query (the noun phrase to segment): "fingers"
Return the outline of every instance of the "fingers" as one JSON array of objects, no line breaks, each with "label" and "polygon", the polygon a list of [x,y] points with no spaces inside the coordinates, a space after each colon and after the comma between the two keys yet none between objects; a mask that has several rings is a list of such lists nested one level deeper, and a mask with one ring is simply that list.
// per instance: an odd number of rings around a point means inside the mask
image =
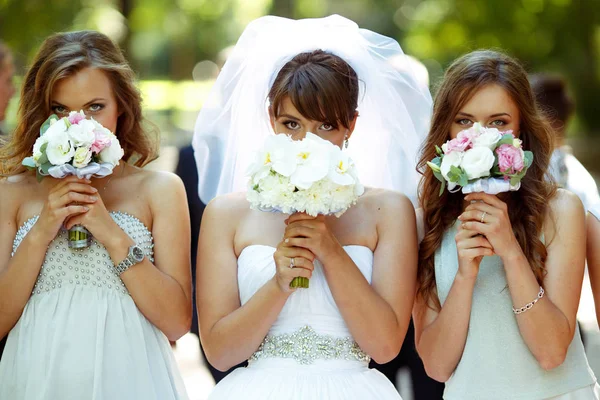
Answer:
[{"label": "fingers", "polygon": [[313,262],[316,257],[311,251],[304,248],[298,247],[289,247],[285,244],[282,244],[281,248],[278,250],[278,254],[286,258],[290,259],[296,257],[301,257]]},{"label": "fingers", "polygon": [[499,199],[497,196],[488,194],[481,192],[477,192],[475,193],[471,193],[464,197],[466,201],[469,201],[480,200],[480,201],[498,209],[502,209],[506,210],[506,203]]},{"label": "fingers", "polygon": [[96,196],[78,193],[76,192],[70,191],[61,196],[56,202],[56,207],[62,207],[69,204],[74,203],[78,203],[91,204],[95,203],[99,198]]},{"label": "fingers", "polygon": [[496,216],[488,212],[476,209],[472,209],[464,212],[458,217],[459,220],[464,222],[469,221],[474,221],[482,223],[489,223],[493,222],[497,220]]},{"label": "fingers", "polygon": [[73,205],[62,208],[60,211],[63,217],[62,220],[67,222],[64,225],[66,229],[69,229],[75,225],[81,224],[81,215],[89,211],[88,207],[81,205]]},{"label": "fingers", "polygon": [[495,254],[494,253],[492,249],[483,247],[478,247],[474,248],[464,249],[459,250],[458,255],[461,258],[471,259],[475,259],[479,257],[487,256],[491,256]]},{"label": "fingers", "polygon": [[493,250],[493,247],[485,237],[479,235],[467,239],[463,239],[456,244],[458,248],[466,249],[482,247],[483,248],[488,248]]},{"label": "fingers", "polygon": [[313,220],[323,216],[313,217],[305,213],[295,213],[285,220],[286,225],[288,225],[295,222],[306,220]]},{"label": "fingers", "polygon": [[[314,229],[304,226],[296,224],[294,225],[288,225],[288,227],[285,231],[284,235],[284,239],[296,237],[311,237],[313,233]],[[289,242],[284,242],[287,243]]]},{"label": "fingers", "polygon": [[462,223],[462,225],[461,225],[463,229],[477,232],[479,234],[486,235],[490,233],[491,232],[489,226],[487,224],[476,221],[470,220],[472,221],[467,221]]},{"label": "fingers", "polygon": [[455,239],[457,243],[461,240],[466,239],[480,235],[480,233],[476,231],[467,229],[463,226],[464,224],[463,222],[458,228],[456,236],[455,234]]}]

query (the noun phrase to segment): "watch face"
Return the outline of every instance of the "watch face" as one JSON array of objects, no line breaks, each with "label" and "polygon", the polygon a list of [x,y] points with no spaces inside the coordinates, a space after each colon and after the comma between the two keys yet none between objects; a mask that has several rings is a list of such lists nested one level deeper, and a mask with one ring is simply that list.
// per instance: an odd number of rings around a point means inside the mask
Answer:
[{"label": "watch face", "polygon": [[137,262],[141,262],[143,260],[144,256],[143,250],[138,246],[134,246],[132,249],[132,253],[133,257]]}]

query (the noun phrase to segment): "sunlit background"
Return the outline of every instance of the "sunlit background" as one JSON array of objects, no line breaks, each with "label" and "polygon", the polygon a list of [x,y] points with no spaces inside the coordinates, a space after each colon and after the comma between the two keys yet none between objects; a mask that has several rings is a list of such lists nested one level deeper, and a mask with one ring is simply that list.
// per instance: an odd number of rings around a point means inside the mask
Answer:
[{"label": "sunlit background", "polygon": [[[596,177],[600,177],[600,19],[600,0],[233,0],[0,0],[0,39],[7,43],[14,53],[17,67],[17,85],[43,39],[53,32],[84,29],[96,29],[108,35],[122,47],[139,78],[139,86],[142,90],[146,117],[160,128],[162,155],[159,168],[173,169],[178,148],[189,144],[196,118],[215,78],[227,57],[228,49],[234,44],[248,22],[262,15],[270,14],[295,18],[320,17],[336,13],[356,21],[360,26],[397,39],[406,52],[423,62],[429,72],[432,92],[450,61],[465,52],[479,48],[499,48],[520,59],[530,72],[548,72],[562,75],[568,82],[570,92],[576,103],[576,112],[568,127],[568,140],[575,154]],[[600,345],[590,292],[583,292],[581,318],[584,329],[589,332],[587,344],[591,362],[598,375],[600,371]],[[194,357],[180,347],[178,357],[188,371],[187,380],[197,399],[203,398],[207,389],[200,384],[205,381],[196,374]],[[15,124],[18,94],[10,104],[5,127],[8,133]],[[188,337],[181,346],[192,343]]]}]

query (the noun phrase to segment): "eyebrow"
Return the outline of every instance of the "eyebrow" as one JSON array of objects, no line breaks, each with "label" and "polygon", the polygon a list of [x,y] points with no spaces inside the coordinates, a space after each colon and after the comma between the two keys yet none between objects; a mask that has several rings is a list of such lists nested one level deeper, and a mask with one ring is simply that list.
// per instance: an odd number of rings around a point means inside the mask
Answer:
[{"label": "eyebrow", "polygon": [[300,121],[300,119],[291,115],[287,114],[281,114],[276,118],[286,118],[291,119],[296,121]]},{"label": "eyebrow", "polygon": [[[90,101],[84,104],[84,107],[100,101],[107,101],[103,98],[95,98]],[[66,107],[66,106],[56,101],[52,101],[52,104],[64,107]]]},{"label": "eyebrow", "polygon": [[[511,117],[511,115],[507,113],[498,113],[496,114],[490,115],[489,118],[493,118],[502,116],[506,116]],[[459,112],[458,115],[462,115],[471,118],[476,118],[472,115],[464,112]]]}]

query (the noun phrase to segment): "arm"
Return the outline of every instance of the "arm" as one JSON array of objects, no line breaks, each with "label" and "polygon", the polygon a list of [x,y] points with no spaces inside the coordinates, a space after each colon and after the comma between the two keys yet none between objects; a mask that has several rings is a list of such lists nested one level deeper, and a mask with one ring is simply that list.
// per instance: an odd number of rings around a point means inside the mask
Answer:
[{"label": "arm", "polygon": [[370,209],[378,213],[376,217],[378,240],[374,255],[372,282],[371,286],[356,265],[328,229],[322,216],[313,219],[305,215],[291,217],[286,234],[291,244],[308,249],[322,262],[329,287],[344,319],[353,337],[362,349],[378,363],[385,363],[393,359],[400,351],[410,319],[410,314],[415,293],[417,260],[417,236],[414,210],[410,201],[399,193],[385,192]]},{"label": "arm", "polygon": [[493,254],[489,241],[475,232],[460,226],[455,237],[459,267],[450,290],[441,310],[436,310],[429,299],[416,298],[413,313],[416,349],[423,361],[425,369],[428,375],[437,381],[444,382],[448,380],[456,368],[462,356],[466,342],[470,320],[473,292],[482,258]]},{"label": "arm", "polygon": [[85,204],[94,202],[89,196],[95,194],[96,190],[89,185],[89,181],[80,181],[75,178],[71,177],[56,185],[50,192],[41,212],[38,220],[22,241],[13,257],[11,257],[13,241],[18,230],[16,218],[19,206],[16,202],[26,195],[18,188],[16,183],[10,183],[5,180],[0,183],[0,338],[5,336],[14,326],[20,318],[24,308],[28,301],[39,274],[48,246],[57,234],[63,222],[69,215],[86,212],[86,206],[68,206],[73,200]]},{"label": "arm", "polygon": [[[189,216],[185,192],[180,179],[171,173],[154,173],[145,178],[141,186],[153,190],[142,195],[148,198],[152,219],[152,233],[154,241],[154,264],[146,257],[142,262],[131,267],[120,276],[140,311],[152,323],[164,333],[171,341],[175,341],[188,331],[191,323],[192,308],[191,297],[190,236]],[[77,224],[85,226],[106,248],[115,266],[127,257],[129,247],[136,243],[112,220],[101,199],[84,216],[69,219],[67,228]]]},{"label": "arm", "polygon": [[597,318],[597,322],[600,321],[600,221],[592,213],[588,213],[587,218],[587,263],[591,286],[594,296],[595,307]]},{"label": "arm", "polygon": [[[274,256],[276,264],[276,275],[259,289],[245,305],[241,306],[239,296],[237,272],[237,259],[234,249],[234,240],[237,224],[249,207],[246,200],[236,202],[232,195],[215,198],[206,208],[201,223],[197,265],[197,288],[196,293],[201,340],[208,360],[215,368],[224,371],[249,358],[258,348],[278,316],[291,292],[289,284],[294,277],[301,276],[310,277],[310,272],[308,264],[291,269],[289,259],[281,255],[283,245],[281,244]],[[292,257],[301,257],[300,253],[288,253]]]},{"label": "arm", "polygon": [[[530,310],[515,316],[523,339],[542,368],[549,370],[561,365],[565,358],[576,328],[576,314],[580,298],[585,262],[585,216],[583,207],[578,197],[564,190],[559,190],[555,198],[551,200],[549,214],[546,218],[545,240],[548,254],[545,265],[547,273],[544,279],[545,296]],[[494,196],[482,194],[470,194],[465,200],[484,200],[469,206],[474,214],[466,224],[471,228],[487,236],[494,249],[495,253],[501,257],[505,268],[508,285],[514,306],[518,308],[532,301],[539,291],[539,285],[529,263],[517,241],[510,225],[506,204]],[[481,211],[486,211],[486,224],[473,220],[481,216]]]}]

